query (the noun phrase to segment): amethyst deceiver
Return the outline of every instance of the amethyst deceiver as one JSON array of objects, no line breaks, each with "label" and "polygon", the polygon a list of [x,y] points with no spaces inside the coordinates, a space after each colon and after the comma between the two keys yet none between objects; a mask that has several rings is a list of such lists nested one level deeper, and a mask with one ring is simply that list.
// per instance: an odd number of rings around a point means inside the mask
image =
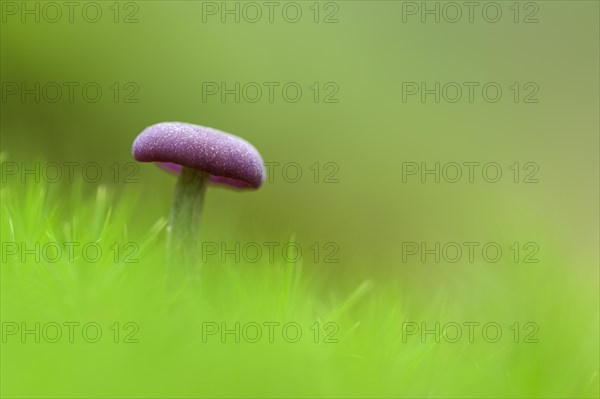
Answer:
[{"label": "amethyst deceiver", "polygon": [[239,137],[211,128],[180,122],[164,122],[147,127],[134,141],[132,151],[134,159],[141,162],[154,162],[163,168],[179,174],[169,224],[169,254],[179,262],[192,265],[198,263],[198,259],[200,243],[198,234],[202,204],[208,181],[241,189],[258,189],[265,179],[265,170],[262,158],[254,146]]},{"label": "amethyst deceiver", "polygon": [[187,167],[207,173],[217,182],[241,187],[256,188],[260,187],[265,177],[265,171],[262,159],[256,148],[246,141],[233,135],[215,129],[191,124],[176,122],[166,122],[153,125],[145,129],[135,140],[133,146],[133,155],[136,160],[143,162],[159,162],[171,170],[177,171],[183,167]]}]

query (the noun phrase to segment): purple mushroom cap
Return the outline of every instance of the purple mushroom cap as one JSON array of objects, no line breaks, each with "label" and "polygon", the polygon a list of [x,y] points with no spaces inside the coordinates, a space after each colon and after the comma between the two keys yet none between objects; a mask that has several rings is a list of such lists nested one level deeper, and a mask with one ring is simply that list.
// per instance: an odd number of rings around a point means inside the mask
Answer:
[{"label": "purple mushroom cap", "polygon": [[236,188],[259,188],[265,178],[265,170],[262,158],[254,146],[239,137],[211,128],[180,122],[163,122],[148,127],[134,140],[132,152],[135,159],[141,162],[157,162],[160,167],[177,174],[183,166],[202,171],[211,175],[211,182],[230,186]]}]

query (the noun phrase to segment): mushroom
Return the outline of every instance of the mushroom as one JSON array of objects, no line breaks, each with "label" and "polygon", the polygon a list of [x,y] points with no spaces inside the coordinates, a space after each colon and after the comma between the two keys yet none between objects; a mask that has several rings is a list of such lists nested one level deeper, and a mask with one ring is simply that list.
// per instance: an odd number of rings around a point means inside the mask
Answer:
[{"label": "mushroom", "polygon": [[198,234],[203,200],[206,188],[208,182],[240,189],[256,189],[260,187],[265,177],[265,170],[262,158],[254,146],[239,137],[215,129],[192,124],[177,122],[163,122],[148,127],[138,135],[133,144],[132,152],[135,159],[141,162],[156,162],[162,168],[178,174],[173,204],[170,216],[168,231],[170,257],[191,265],[197,264],[200,246]]},{"label": "mushroom", "polygon": [[[223,176],[210,175],[209,182],[213,184],[234,189],[238,189],[240,190],[253,188],[250,184],[245,181],[230,178]],[[178,175],[181,171],[183,166],[169,162],[158,162],[157,165],[160,168],[166,171]]]}]

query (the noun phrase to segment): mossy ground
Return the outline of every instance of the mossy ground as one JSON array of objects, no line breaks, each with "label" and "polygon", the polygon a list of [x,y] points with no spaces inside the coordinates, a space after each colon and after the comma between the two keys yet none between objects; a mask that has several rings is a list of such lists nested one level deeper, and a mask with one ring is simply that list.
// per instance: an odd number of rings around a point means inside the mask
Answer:
[{"label": "mossy ground", "polygon": [[[557,272],[547,272],[540,281],[539,271],[520,270],[518,279],[498,272],[504,265],[470,266],[470,275],[459,295],[438,281],[429,288],[411,286],[404,276],[386,279],[335,278],[336,268],[315,267],[308,258],[300,262],[204,263],[200,283],[172,285],[165,276],[165,218],[149,221],[143,217],[142,200],[133,188],[116,193],[102,185],[91,192],[80,184],[65,186],[37,183],[2,185],[2,232],[1,309],[3,336],[1,362],[2,397],[295,397],[598,397],[598,315],[582,291],[589,289]],[[105,253],[98,261],[89,261],[77,250],[72,260],[65,254],[55,263],[55,249],[47,243],[97,243]],[[47,247],[39,262],[30,253],[22,263],[21,254],[11,255],[6,243],[25,243],[26,248]],[[493,321],[502,327],[502,338],[493,343],[493,330],[485,338],[480,327]],[[432,329],[440,322],[440,335],[407,334],[415,326]],[[35,323],[40,323],[40,343],[33,334],[9,333],[13,327],[35,329]],[[465,322],[480,323],[470,343]],[[79,323],[70,342],[66,323]],[[555,271],[569,260],[554,259]],[[456,323],[461,326],[462,336],[456,343]],[[57,325],[61,326],[62,337],[55,343]],[[560,292],[549,292],[549,287],[562,287]],[[519,335],[515,338],[514,323],[518,323]],[[101,328],[102,336],[97,340],[97,325]]]}]

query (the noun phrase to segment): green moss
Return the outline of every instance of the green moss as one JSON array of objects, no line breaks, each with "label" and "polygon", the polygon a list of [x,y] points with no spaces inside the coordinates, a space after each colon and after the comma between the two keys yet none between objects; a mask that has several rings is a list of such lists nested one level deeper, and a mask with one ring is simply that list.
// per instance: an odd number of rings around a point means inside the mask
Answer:
[{"label": "green moss", "polygon": [[[166,283],[165,218],[149,222],[143,215],[143,202],[133,188],[121,191],[117,197],[104,185],[88,191],[82,185],[14,184],[1,187],[2,230],[1,309],[3,342],[1,356],[2,397],[344,397],[596,397],[598,393],[598,318],[584,298],[578,299],[578,286],[560,273],[546,273],[544,283],[533,280],[534,272],[521,270],[522,278],[504,277],[497,271],[507,265],[470,265],[470,275],[460,291],[443,287],[454,280],[433,281],[429,290],[407,285],[405,276],[384,281],[334,277],[343,269],[316,267],[307,258],[300,262],[219,262],[217,257],[202,265],[202,279],[173,288]],[[64,253],[56,263],[52,243],[69,243],[101,247],[104,256],[92,262],[93,254],[76,250],[72,260]],[[497,323],[502,327],[502,339],[492,344],[478,328],[471,343],[464,322]],[[9,243],[47,249],[38,262],[31,252],[22,260]],[[414,326],[433,329],[440,322],[439,335],[408,334]],[[40,342],[36,343],[35,333],[22,334],[24,327],[34,331],[39,322]],[[463,337],[453,344],[456,324],[461,326]],[[73,342],[69,342],[67,323],[75,323]],[[529,343],[523,342],[535,330],[524,327],[531,320],[537,328]],[[560,293],[548,293],[548,285],[564,287]],[[455,280],[466,277],[457,265]],[[55,344],[57,324],[63,335]],[[511,327],[518,321],[518,341]],[[525,290],[514,282],[530,281]],[[94,342],[98,325],[103,335]]]}]

